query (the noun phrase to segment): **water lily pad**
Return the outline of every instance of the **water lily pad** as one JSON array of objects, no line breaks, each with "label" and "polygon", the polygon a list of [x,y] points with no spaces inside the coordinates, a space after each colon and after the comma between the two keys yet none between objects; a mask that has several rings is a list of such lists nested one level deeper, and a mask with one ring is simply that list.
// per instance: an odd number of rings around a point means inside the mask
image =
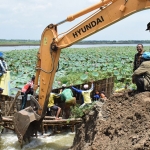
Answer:
[{"label": "water lily pad", "polygon": [[99,73],[97,72],[92,72],[92,76],[97,77],[99,76]]},{"label": "water lily pad", "polygon": [[81,80],[86,80],[88,77],[88,75],[86,74],[84,74],[81,76],[80,77]]}]

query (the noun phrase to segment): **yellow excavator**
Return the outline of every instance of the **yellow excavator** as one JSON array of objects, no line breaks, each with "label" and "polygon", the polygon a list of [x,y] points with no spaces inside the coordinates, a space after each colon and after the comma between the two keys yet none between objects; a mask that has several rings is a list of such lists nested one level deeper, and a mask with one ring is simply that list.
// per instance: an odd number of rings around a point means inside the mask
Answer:
[{"label": "yellow excavator", "polygon": [[[69,16],[64,20],[56,24],[49,24],[44,30],[42,34],[41,39],[40,48],[37,57],[36,72],[36,76],[35,80],[34,89],[36,91],[39,84],[39,96],[37,101],[33,95],[32,99],[36,104],[39,110],[34,111],[32,107],[28,107],[14,114],[14,123],[16,134],[17,132],[18,139],[21,145],[23,144],[23,140],[27,138],[29,139],[31,135],[39,129],[46,112],[49,96],[52,88],[54,77],[58,66],[59,56],[60,58],[61,49],[68,47],[77,42],[105,28],[133,14],[140,11],[150,8],[150,0],[101,0],[100,2],[73,15]],[[71,21],[92,11],[94,12],[84,20],[63,34],[59,34],[57,31],[58,26],[67,21]]]}]

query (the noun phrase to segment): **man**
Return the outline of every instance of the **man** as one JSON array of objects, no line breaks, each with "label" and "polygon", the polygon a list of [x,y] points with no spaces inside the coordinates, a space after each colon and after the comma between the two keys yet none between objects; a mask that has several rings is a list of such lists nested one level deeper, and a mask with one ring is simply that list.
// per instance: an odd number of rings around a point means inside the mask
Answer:
[{"label": "man", "polygon": [[146,31],[149,30],[150,32],[150,21],[147,25],[147,27]]},{"label": "man", "polygon": [[59,98],[60,96],[60,94],[50,93],[50,95],[48,105],[48,111],[49,113],[49,108],[52,110],[57,111],[56,115],[55,120],[59,120],[60,118],[59,117],[61,110],[61,108],[55,105],[54,102],[54,98]]},{"label": "man", "polygon": [[137,52],[134,57],[134,61],[133,72],[138,68],[143,61],[142,57],[141,57],[144,51],[143,45],[142,44],[138,44],[136,48],[137,50]]},{"label": "man", "polygon": [[90,104],[92,102],[91,99],[90,95],[93,90],[93,83],[92,81],[91,87],[92,88],[88,89],[89,88],[88,84],[85,84],[84,86],[84,90],[80,90],[75,88],[76,87],[73,87],[71,88],[77,92],[82,94],[84,103],[79,107],[82,107],[86,104]]},{"label": "man", "polygon": [[[139,67],[139,64],[141,64],[142,63],[142,60],[140,60],[141,54],[144,52],[142,49],[142,48],[139,47],[139,48],[136,49],[138,50],[138,53],[135,55],[135,59],[134,59],[134,68],[133,71],[135,71]],[[150,22],[147,24],[147,29],[146,29],[146,32],[148,30],[150,31]],[[144,46],[141,44],[142,47]],[[137,46],[140,45],[138,44]],[[139,59],[140,61],[138,61]],[[139,50],[138,50],[139,49]],[[141,49],[141,50],[140,50]],[[137,60],[137,61],[136,60]]]},{"label": "man", "polygon": [[35,77],[34,75],[31,79],[31,81],[30,81],[26,84],[24,86],[21,91],[22,97],[22,101],[21,110],[25,108],[26,106],[27,98],[28,94],[34,95],[33,94],[33,86],[35,78]]},{"label": "man", "polygon": [[76,102],[76,98],[72,96],[74,95],[73,94],[71,90],[72,89],[66,88],[66,86],[64,83],[62,86],[61,101],[65,102],[65,108],[64,109],[66,117],[65,115],[66,120],[68,117],[69,119],[70,111],[70,106],[75,106]]},{"label": "man", "polygon": [[132,78],[137,87],[137,91],[140,92],[149,91],[150,89],[150,52],[144,52],[142,55],[143,61],[141,65],[135,70],[132,76]]}]

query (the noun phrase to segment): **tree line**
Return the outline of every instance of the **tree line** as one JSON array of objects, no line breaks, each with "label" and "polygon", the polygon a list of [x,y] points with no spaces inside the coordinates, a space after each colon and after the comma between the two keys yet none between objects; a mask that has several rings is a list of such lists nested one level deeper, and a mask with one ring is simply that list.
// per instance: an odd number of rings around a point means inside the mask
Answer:
[{"label": "tree line", "polygon": [[[82,44],[82,45],[85,44],[140,44],[138,43],[145,44],[150,44],[150,40],[117,40],[119,41],[115,40],[98,40],[100,41],[96,40],[82,40],[84,41],[80,41],[75,44],[79,44],[77,45]],[[20,39],[0,39],[0,46],[9,46],[13,45],[11,46],[17,45],[15,46],[19,45],[17,46],[22,45],[33,45],[37,46],[40,45],[40,40],[32,40],[28,39],[30,40]]]}]

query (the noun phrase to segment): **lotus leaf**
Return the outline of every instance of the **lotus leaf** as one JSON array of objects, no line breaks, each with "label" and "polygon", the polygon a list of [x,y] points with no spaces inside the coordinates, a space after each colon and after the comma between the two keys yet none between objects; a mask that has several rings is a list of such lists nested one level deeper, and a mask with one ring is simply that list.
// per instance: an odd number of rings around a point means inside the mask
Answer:
[{"label": "lotus leaf", "polygon": [[115,76],[119,75],[119,71],[118,70],[114,70],[114,74]]},{"label": "lotus leaf", "polygon": [[87,80],[88,79],[88,75],[86,74],[82,74],[84,75],[80,76],[80,79],[83,80]]},{"label": "lotus leaf", "polygon": [[[96,72],[100,75],[97,77],[93,76],[97,80],[112,76],[113,73],[116,76],[115,83],[120,82],[117,80],[117,76],[120,81],[121,77],[125,79],[125,81],[130,80],[128,81],[132,84],[130,79],[131,79],[133,64],[133,60],[135,52],[135,47],[96,47],[98,48],[93,47],[95,48],[67,48],[62,51],[61,54],[59,61],[60,63],[58,72],[56,73],[55,80],[61,79],[65,76],[67,79],[67,83],[69,84],[73,82],[80,81],[85,82],[85,80],[80,79],[82,75],[81,73],[87,71],[89,72],[87,77],[86,78],[87,82],[90,78],[93,78],[92,72]],[[6,58],[6,60],[8,63],[9,70],[11,71],[11,87],[16,86],[14,81],[18,81],[21,77],[27,81],[30,79],[31,75],[35,74],[35,72],[36,58],[38,49],[32,50],[16,50],[8,52],[5,52]],[[122,84],[115,84],[115,86],[119,86],[124,83],[120,83]],[[56,84],[57,88],[61,85]],[[58,73],[61,72],[64,71],[63,73]],[[93,66],[90,65],[93,64]],[[145,49],[146,51],[146,46]]]},{"label": "lotus leaf", "polygon": [[99,75],[99,73],[97,72],[92,72],[92,74],[94,77],[98,77]]},{"label": "lotus leaf", "polygon": [[93,71],[94,69],[95,68],[91,67],[86,70],[90,71]]}]

